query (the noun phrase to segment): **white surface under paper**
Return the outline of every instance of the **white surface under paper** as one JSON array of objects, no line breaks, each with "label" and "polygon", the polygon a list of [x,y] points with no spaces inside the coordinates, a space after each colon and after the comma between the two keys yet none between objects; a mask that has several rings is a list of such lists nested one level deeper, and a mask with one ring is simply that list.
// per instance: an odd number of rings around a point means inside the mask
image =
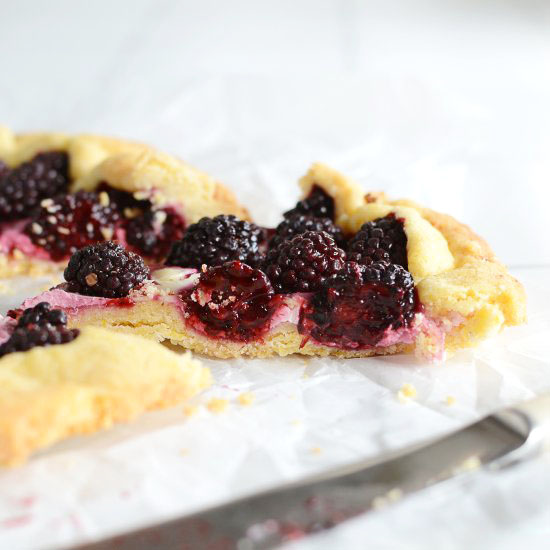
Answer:
[{"label": "white surface under paper", "polygon": [[[183,157],[231,186],[260,222],[272,225],[296,199],[295,181],[314,160],[323,160],[357,179],[365,188],[407,197],[460,218],[485,237],[505,262],[516,266],[549,265],[550,144],[548,3],[535,0],[469,2],[428,0],[382,2],[325,0],[230,1],[134,0],[82,2],[51,0],[47,2],[2,2],[0,49],[4,53],[0,75],[0,121],[21,130],[52,129],[112,134],[145,141]],[[71,439],[36,457],[20,469],[0,472],[0,550],[54,549],[203,507],[337,465],[374,455],[458,427],[499,406],[550,390],[550,268],[514,270],[528,288],[530,317],[528,326],[510,330],[473,352],[462,352],[443,366],[425,366],[403,357],[361,360],[292,359],[264,361],[207,361],[217,379],[214,387],[198,400],[198,414],[186,419],[182,407],[141,417],[140,421],[89,437]],[[374,513],[294,546],[300,550],[434,548],[547,549],[550,536],[550,461],[546,458],[500,474],[478,473],[413,496],[390,509]],[[217,416],[203,407],[212,396],[229,399],[229,410]],[[418,397],[403,405],[395,395],[404,382],[416,386]],[[242,391],[252,391],[257,400],[248,408],[235,401]],[[3,295],[0,310],[18,305],[22,295]]]}]

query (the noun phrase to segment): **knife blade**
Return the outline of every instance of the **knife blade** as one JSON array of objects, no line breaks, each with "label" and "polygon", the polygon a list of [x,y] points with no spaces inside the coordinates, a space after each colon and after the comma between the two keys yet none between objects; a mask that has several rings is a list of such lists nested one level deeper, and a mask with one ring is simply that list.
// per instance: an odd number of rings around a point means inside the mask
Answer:
[{"label": "knife blade", "polygon": [[541,451],[550,438],[550,394],[511,408],[501,410],[448,435],[413,446],[375,461],[368,460],[241,499],[190,515],[97,542],[74,547],[74,550],[198,550],[266,550],[292,540],[329,528],[369,510],[390,504],[413,492],[450,478],[482,467],[500,469],[532,457]]}]

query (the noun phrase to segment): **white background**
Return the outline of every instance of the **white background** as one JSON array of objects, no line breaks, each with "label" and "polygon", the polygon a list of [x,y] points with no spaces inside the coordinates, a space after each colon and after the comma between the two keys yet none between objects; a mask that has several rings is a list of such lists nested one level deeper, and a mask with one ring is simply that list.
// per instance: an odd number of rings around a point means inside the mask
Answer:
[{"label": "white background", "polygon": [[[550,170],[550,2],[533,0],[290,1],[152,1],[0,1],[0,121],[21,131],[58,129],[112,134],[152,143],[195,164],[230,185],[263,223],[276,223],[279,213],[266,208],[270,201],[289,206],[295,201],[292,184],[315,159],[327,162],[358,179],[367,191],[382,189],[395,196],[409,197],[460,217],[486,238],[504,261],[515,267],[550,266],[550,224],[548,217]],[[371,548],[422,547],[422,538],[430,528],[430,541],[440,548],[455,548],[454,542],[487,548],[548,547],[550,518],[545,493],[537,496],[537,508],[529,492],[516,502],[512,498],[528,485],[531,474],[522,472],[510,481],[474,483],[456,495],[456,508],[450,505],[448,495],[414,500],[381,515],[375,515],[328,534],[324,548],[365,548],[370,536]],[[516,371],[518,386],[513,385],[509,367],[500,371],[480,352],[464,379],[446,379],[451,386],[494,381],[495,395],[478,395],[471,407],[448,413],[437,409],[436,418],[462,422],[504,400],[528,396],[537,386],[526,372]],[[544,287],[549,271],[519,270],[526,279]],[[535,312],[538,330],[547,330],[550,324],[543,306]],[[325,456],[320,465],[358,457],[351,452]],[[532,368],[548,363],[540,337]],[[420,386],[433,375],[415,370],[405,381],[418,376]],[[419,404],[411,416],[413,424],[421,424],[424,409]],[[374,365],[366,375],[378,381]],[[519,348],[534,357],[524,341]],[[196,506],[207,501],[194,494]],[[415,525],[415,511],[424,518]],[[302,547],[321,547],[319,541]],[[436,528],[425,519],[433,516]],[[510,504],[494,507],[499,500]]]}]

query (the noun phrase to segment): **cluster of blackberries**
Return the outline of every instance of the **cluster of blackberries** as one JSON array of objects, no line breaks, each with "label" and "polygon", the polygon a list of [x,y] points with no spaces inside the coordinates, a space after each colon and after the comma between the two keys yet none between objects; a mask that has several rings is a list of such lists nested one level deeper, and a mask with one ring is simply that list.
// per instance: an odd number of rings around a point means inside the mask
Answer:
[{"label": "cluster of blackberries", "polygon": [[61,310],[51,309],[50,303],[42,302],[35,306],[24,310],[18,318],[16,326],[14,330],[7,341],[0,345],[0,357],[10,353],[21,351],[25,351],[38,346],[46,346],[67,343],[75,339],[79,333],[78,329],[67,329],[67,315]]}]

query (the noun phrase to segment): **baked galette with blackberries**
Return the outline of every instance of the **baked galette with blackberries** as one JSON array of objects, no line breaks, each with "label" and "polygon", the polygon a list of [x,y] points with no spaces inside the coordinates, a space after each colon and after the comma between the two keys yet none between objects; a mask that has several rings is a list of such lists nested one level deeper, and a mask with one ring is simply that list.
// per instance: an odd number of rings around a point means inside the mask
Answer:
[{"label": "baked galette with blackberries", "polygon": [[[65,271],[65,283],[23,303],[23,309],[45,301],[67,312],[70,327],[97,325],[139,334],[160,341],[165,340],[207,355],[224,358],[244,355],[255,357],[294,354],[353,357],[410,352],[435,360],[442,360],[447,352],[473,346],[507,326],[525,322],[525,294],[521,285],[494,256],[489,246],[466,226],[447,215],[440,214],[409,201],[390,200],[382,193],[365,193],[354,182],[325,165],[315,164],[300,181],[303,197],[275,229],[267,229],[233,215],[214,215],[191,221],[171,244],[163,265],[150,268],[137,254],[109,241],[85,247],[73,254]],[[95,181],[125,181],[98,176]],[[17,319],[19,311],[9,313]]]}]

